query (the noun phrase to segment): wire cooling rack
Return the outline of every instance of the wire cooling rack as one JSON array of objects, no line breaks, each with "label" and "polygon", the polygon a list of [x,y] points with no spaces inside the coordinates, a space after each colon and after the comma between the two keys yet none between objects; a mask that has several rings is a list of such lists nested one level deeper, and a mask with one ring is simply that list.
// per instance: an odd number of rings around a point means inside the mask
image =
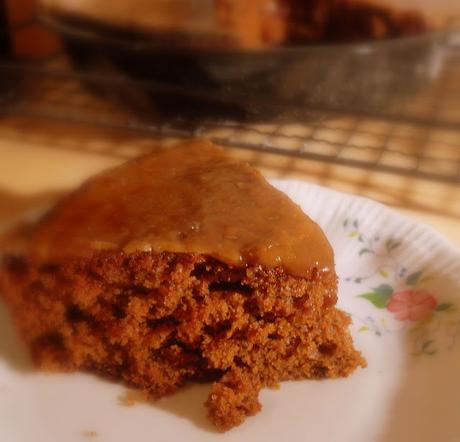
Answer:
[{"label": "wire cooling rack", "polygon": [[[102,84],[110,88],[130,87],[128,80],[120,78],[106,78],[90,73],[77,73],[70,69],[63,54],[34,64],[0,63],[0,113],[68,121],[143,133],[163,137],[180,137],[201,136],[226,146],[375,170],[448,182],[460,183],[460,50],[454,46],[444,49],[443,61],[429,90],[424,90],[422,94],[408,98],[406,103],[398,106],[398,112],[389,113],[349,106],[339,109],[310,107],[303,109],[305,118],[292,122],[244,123],[233,121],[200,120],[199,124],[179,119],[158,119],[153,115],[130,111],[112,99],[93,93],[85,84]],[[117,156],[126,155],[114,146],[111,154]]]}]

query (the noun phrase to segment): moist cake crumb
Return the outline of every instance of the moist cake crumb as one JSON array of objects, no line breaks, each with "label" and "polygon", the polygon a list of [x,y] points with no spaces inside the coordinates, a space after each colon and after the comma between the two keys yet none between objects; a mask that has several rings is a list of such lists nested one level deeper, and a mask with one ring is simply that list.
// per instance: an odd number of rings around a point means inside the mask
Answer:
[{"label": "moist cake crumb", "polygon": [[[5,254],[0,273],[0,286],[18,327],[37,365],[44,370],[90,371],[139,389],[155,399],[171,394],[188,382],[212,382],[211,391],[205,405],[210,419],[220,431],[228,430],[260,411],[259,392],[263,387],[275,387],[283,380],[335,378],[349,375],[359,366],[365,367],[363,356],[355,350],[348,329],[350,317],[336,308],[337,280],[330,246],[319,227],[247,165],[230,160],[218,149],[199,141],[127,164],[95,178],[65,200],[33,229],[24,251]],[[168,237],[169,250],[158,250],[158,245],[170,232],[163,225],[160,238],[152,227],[159,218],[149,212],[158,209],[165,196],[161,192],[155,197],[156,182],[167,187],[168,174],[173,174],[179,186],[167,193],[169,209],[177,207],[182,215],[185,192],[194,224],[203,226],[193,241]],[[196,176],[214,195],[203,195],[198,185],[196,194],[184,188],[186,176]],[[151,247],[124,249],[126,232],[139,243],[149,239]],[[270,237],[279,259],[264,253],[264,239]],[[92,248],[97,237],[106,243],[108,230],[112,247],[106,249]],[[308,253],[302,252],[304,267],[295,261],[295,252],[303,247],[311,247]],[[130,191],[140,192],[136,201],[149,201],[145,207],[133,206]],[[217,226],[223,229],[226,239],[216,247]],[[233,206],[226,209],[225,204],[212,199],[225,194]],[[145,164],[154,164],[160,178],[148,180],[151,170]],[[92,211],[82,211],[87,201],[100,201]],[[233,184],[235,175],[242,179],[244,190]],[[173,170],[163,167],[165,157],[169,165],[177,163]],[[167,215],[181,228],[182,219]],[[243,257],[240,261],[232,259],[236,250]],[[113,224],[106,230],[102,219]],[[236,231],[241,242],[231,240]],[[264,221],[275,217],[278,224]],[[252,243],[240,243],[253,237]]]}]

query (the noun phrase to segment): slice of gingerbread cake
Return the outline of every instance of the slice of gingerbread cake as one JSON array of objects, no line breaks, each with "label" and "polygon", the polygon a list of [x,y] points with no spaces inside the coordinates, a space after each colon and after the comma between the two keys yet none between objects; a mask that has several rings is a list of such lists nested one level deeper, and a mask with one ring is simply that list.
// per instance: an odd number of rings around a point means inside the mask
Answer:
[{"label": "slice of gingerbread cake", "polygon": [[97,175],[63,200],[31,229],[21,247],[4,254],[0,279],[3,295],[37,366],[50,370],[83,370],[98,373],[144,390],[154,399],[173,393],[188,381],[213,382],[206,405],[210,419],[222,431],[241,423],[261,409],[257,394],[264,386],[272,387],[282,380],[344,377],[366,363],[355,349],[348,331],[349,317],[336,308],[337,282],[332,249],[322,230],[286,196],[268,184],[261,174],[246,164],[234,160],[222,150],[205,141],[192,141],[173,147],[160,149],[154,153]]}]

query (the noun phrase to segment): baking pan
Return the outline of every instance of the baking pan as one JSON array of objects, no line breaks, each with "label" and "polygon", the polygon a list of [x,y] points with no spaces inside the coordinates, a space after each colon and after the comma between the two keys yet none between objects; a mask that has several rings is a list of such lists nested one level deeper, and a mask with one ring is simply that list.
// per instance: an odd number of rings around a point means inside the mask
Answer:
[{"label": "baking pan", "polygon": [[[361,41],[349,43],[312,44],[289,47],[240,49],[225,48],[180,47],[184,36],[162,34],[160,39],[155,34],[112,26],[79,18],[41,12],[41,20],[60,34],[75,70],[94,74],[94,81],[87,83],[94,91],[116,99],[148,118],[153,117],[199,119],[205,118],[251,120],[300,120],[316,109],[330,112],[356,109],[362,112],[391,112],[404,104],[414,94],[430,85],[442,65],[442,47],[451,30],[430,31],[413,36],[375,41]],[[105,85],[103,79],[108,76],[125,80],[116,87]]]}]

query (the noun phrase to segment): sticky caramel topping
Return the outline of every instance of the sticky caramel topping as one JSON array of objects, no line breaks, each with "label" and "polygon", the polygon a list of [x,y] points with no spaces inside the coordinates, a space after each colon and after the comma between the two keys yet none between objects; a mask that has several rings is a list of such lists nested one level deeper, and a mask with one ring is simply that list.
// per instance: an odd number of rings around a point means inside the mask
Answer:
[{"label": "sticky caramel topping", "polygon": [[205,141],[194,141],[180,146],[164,149],[101,174],[86,182],[81,189],[65,199],[37,228],[33,235],[32,252],[44,260],[69,256],[85,256],[99,249],[121,249],[128,253],[135,251],[163,251],[207,254],[232,265],[259,264],[269,267],[281,266],[294,275],[304,276],[311,266],[322,270],[333,269],[333,252],[322,230],[311,220],[285,195],[272,187],[257,170],[226,155],[224,151]]}]

